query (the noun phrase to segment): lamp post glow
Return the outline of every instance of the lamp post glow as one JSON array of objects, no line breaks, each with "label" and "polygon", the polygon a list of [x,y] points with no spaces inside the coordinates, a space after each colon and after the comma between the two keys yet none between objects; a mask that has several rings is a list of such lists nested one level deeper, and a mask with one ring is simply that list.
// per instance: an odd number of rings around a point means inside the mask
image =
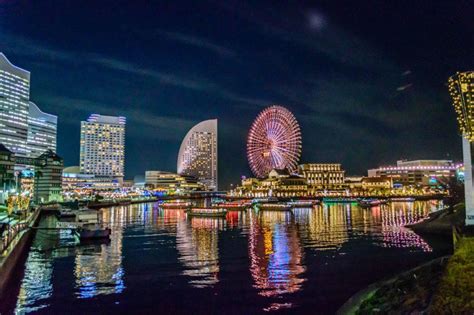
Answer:
[{"label": "lamp post glow", "polygon": [[464,176],[465,194],[466,225],[474,225],[474,197],[473,176],[472,159],[474,136],[474,71],[457,73],[448,80],[450,94],[452,98],[454,107],[456,112],[460,130],[462,137],[464,166],[465,172]]}]

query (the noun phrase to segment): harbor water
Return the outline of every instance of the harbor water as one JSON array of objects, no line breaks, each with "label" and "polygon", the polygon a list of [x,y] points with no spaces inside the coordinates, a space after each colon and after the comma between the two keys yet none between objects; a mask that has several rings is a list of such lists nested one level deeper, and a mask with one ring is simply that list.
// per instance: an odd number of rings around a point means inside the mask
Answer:
[{"label": "harbor water", "polygon": [[[397,202],[370,208],[362,208],[355,204],[324,204],[309,208],[297,208],[290,211],[258,211],[251,208],[245,211],[228,212],[226,218],[188,218],[184,210],[162,209],[159,203],[122,206],[99,210],[101,218],[112,230],[110,241],[77,245],[70,231],[44,230],[37,231],[24,266],[19,266],[17,281],[11,285],[6,296],[0,297],[0,313],[89,314],[97,313],[214,314],[306,313],[319,314],[334,313],[348,298],[371,283],[385,279],[437,257],[452,253],[451,240],[425,239],[403,226],[421,220],[441,206],[439,201],[412,202]],[[43,216],[40,226],[55,226],[57,218],[53,215]]]}]

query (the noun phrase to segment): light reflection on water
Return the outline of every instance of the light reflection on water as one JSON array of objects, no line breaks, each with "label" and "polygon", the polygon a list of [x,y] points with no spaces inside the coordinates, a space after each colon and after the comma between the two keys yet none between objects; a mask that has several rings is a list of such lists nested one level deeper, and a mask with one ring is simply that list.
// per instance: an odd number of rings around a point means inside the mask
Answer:
[{"label": "light reflection on water", "polygon": [[[258,212],[252,209],[245,211],[230,211],[225,219],[209,218],[188,218],[183,210],[164,210],[156,204],[133,205],[102,210],[101,217],[113,229],[110,243],[72,246],[63,232],[49,231],[38,231],[28,257],[16,304],[16,313],[25,313],[50,307],[56,295],[66,295],[74,299],[86,299],[114,294],[119,296],[128,290],[135,290],[127,285],[127,269],[123,262],[127,257],[129,261],[142,258],[126,256],[125,244],[132,242],[139,244],[139,248],[134,248],[134,255],[146,255],[146,251],[155,252],[167,248],[176,254],[163,257],[167,265],[172,265],[172,276],[184,279],[188,286],[195,289],[216,288],[222,277],[222,263],[220,243],[233,231],[238,231],[240,237],[245,239],[247,246],[248,264],[247,269],[257,295],[269,302],[260,310],[269,311],[294,307],[294,303],[288,297],[304,290],[306,281],[318,279],[308,279],[307,268],[318,268],[306,265],[305,256],[319,252],[347,250],[346,243],[360,241],[381,248],[406,248],[413,252],[432,252],[431,246],[404,225],[414,223],[424,218],[432,211],[440,207],[439,202],[399,202],[366,209],[350,204],[325,204],[310,208],[297,208],[289,212]],[[72,292],[57,291],[53,280],[56,274],[64,277],[73,276]],[[51,226],[55,225],[55,217],[47,217],[41,224]],[[55,267],[55,261],[70,267],[69,271],[60,270]],[[140,272],[152,275],[161,270],[141,270]],[[72,258],[72,265],[66,260]]]}]

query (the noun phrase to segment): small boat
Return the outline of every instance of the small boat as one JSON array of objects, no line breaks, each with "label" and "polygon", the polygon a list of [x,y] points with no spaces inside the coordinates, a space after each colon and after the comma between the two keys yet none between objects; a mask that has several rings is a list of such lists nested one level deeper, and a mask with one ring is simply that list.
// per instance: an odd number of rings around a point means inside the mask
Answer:
[{"label": "small boat", "polygon": [[224,203],[220,203],[216,205],[217,207],[226,209],[229,211],[241,211],[246,209],[249,205],[248,203],[244,202],[226,202]]},{"label": "small boat", "polygon": [[75,221],[84,221],[97,220],[97,217],[98,211],[87,208],[77,209],[72,209],[66,208],[68,209],[62,209],[57,212],[56,216],[57,216],[59,220],[64,221],[71,219]]},{"label": "small boat", "polygon": [[348,197],[338,197],[336,198],[324,197],[323,200],[324,203],[356,203],[357,201],[357,199],[356,198]]},{"label": "small boat", "polygon": [[202,208],[195,207],[188,209],[186,212],[188,216],[195,217],[225,217],[227,213],[227,210],[223,208],[212,207]]},{"label": "small boat", "polygon": [[368,208],[382,205],[387,203],[387,200],[379,199],[360,199],[358,202],[359,206],[366,208]]},{"label": "small boat", "polygon": [[87,240],[100,239],[109,238],[111,233],[111,229],[108,227],[103,227],[97,224],[95,225],[91,225],[85,224],[76,230],[79,236],[80,240]]},{"label": "small boat", "polygon": [[255,198],[250,202],[253,204],[263,203],[267,203],[278,202],[278,198],[274,197],[269,197],[267,198]]},{"label": "small boat", "polygon": [[317,204],[317,201],[315,200],[298,200],[294,201],[291,201],[287,203],[290,206],[294,208],[308,208],[313,206]]},{"label": "small boat", "polygon": [[396,202],[412,202],[416,200],[415,198],[411,197],[394,197],[389,199],[391,200],[389,201]]},{"label": "small boat", "polygon": [[186,209],[192,206],[192,203],[190,202],[166,202],[160,205],[160,207],[164,209]]},{"label": "small boat", "polygon": [[285,203],[263,203],[258,205],[258,209],[261,211],[290,211],[292,207],[293,206],[288,205]]},{"label": "small boat", "polygon": [[71,221],[67,220],[61,220],[56,223],[58,228],[68,228],[73,229],[81,241],[86,240],[108,239],[110,237],[111,231],[110,227],[105,227],[100,224],[99,212],[95,210],[85,209],[79,210],[66,210],[63,212],[65,216],[61,216],[60,218],[75,218]]}]

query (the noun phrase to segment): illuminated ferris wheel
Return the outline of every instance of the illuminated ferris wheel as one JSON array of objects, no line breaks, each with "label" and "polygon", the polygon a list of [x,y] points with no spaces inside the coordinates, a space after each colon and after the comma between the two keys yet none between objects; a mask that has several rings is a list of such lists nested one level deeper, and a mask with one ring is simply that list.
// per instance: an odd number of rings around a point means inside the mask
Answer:
[{"label": "illuminated ferris wheel", "polygon": [[247,155],[250,167],[255,176],[261,178],[266,177],[272,169],[288,169],[290,172],[295,170],[300,157],[302,144],[300,128],[296,119],[292,113],[284,107],[275,105],[262,110],[253,123],[248,135],[247,146]]}]

